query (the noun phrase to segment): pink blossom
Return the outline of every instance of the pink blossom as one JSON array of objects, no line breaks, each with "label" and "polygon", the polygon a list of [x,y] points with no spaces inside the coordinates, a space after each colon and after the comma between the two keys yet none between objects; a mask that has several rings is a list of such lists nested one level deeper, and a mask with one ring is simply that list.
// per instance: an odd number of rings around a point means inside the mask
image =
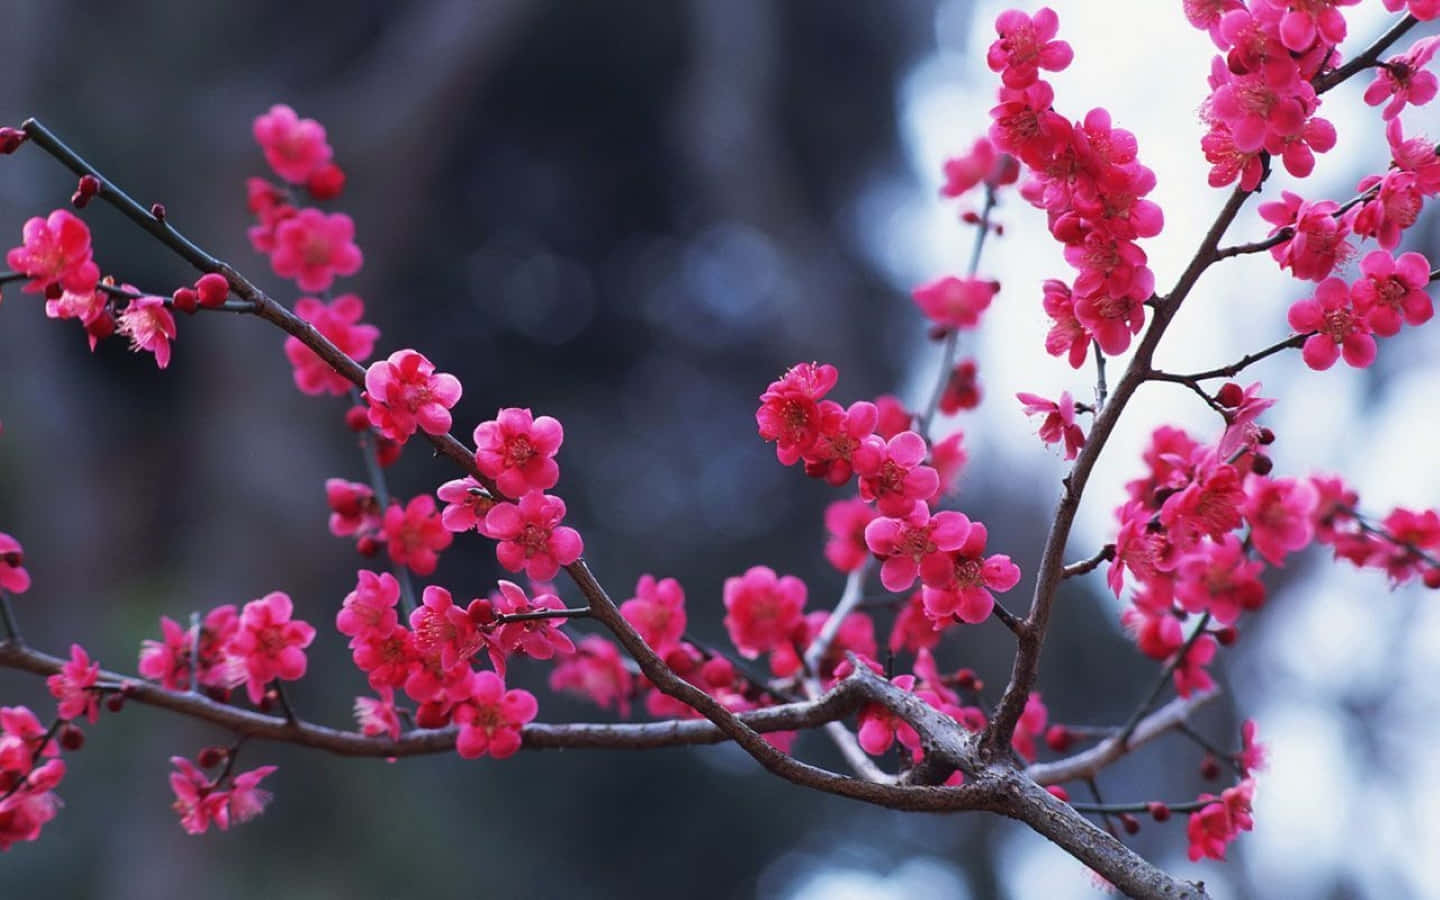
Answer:
[{"label": "pink blossom", "polygon": [[1000,287],[999,282],[975,278],[963,278],[947,276],[917,287],[912,291],[912,297],[923,313],[937,325],[943,328],[961,330],[974,328],[978,325],[980,316],[989,306]]},{"label": "pink blossom", "polygon": [[[374,631],[362,631],[353,638],[351,644],[352,658],[357,668],[366,674],[371,688],[377,691],[404,686],[409,693],[412,678],[422,663],[415,647],[414,636],[404,626],[396,624],[388,632]],[[431,699],[440,688],[432,686],[430,690],[421,693],[419,703]]]},{"label": "pink blossom", "polygon": [[489,495],[475,479],[467,477],[446,482],[437,491],[437,497],[447,504],[441,513],[441,522],[446,529],[455,533],[478,530],[486,515],[498,502]]},{"label": "pink blossom", "polygon": [[552,690],[578,693],[588,697],[604,710],[615,706],[622,717],[629,717],[632,679],[624,664],[624,660],[614,643],[598,635],[589,635],[580,641],[577,652],[557,665],[550,674],[549,685]]},{"label": "pink blossom", "polygon": [[876,407],[868,401],[858,401],[846,409],[829,400],[820,403],[820,427],[814,444],[804,457],[806,475],[821,478],[833,486],[843,486],[853,475],[853,455],[867,437],[873,434],[878,415]]},{"label": "pink blossom", "polygon": [[[861,748],[874,757],[888,752],[898,738],[901,745],[912,751],[919,749],[921,744],[919,735],[910,724],[883,706],[871,703],[865,706],[859,713],[857,737]],[[900,675],[890,679],[894,685],[904,691],[913,692],[915,680],[914,675]]]},{"label": "pink blossom", "polygon": [[1241,732],[1242,736],[1242,751],[1237,756],[1237,761],[1245,777],[1250,777],[1251,773],[1257,770],[1262,770],[1266,767],[1267,757],[1267,749],[1265,745],[1259,742],[1257,735],[1257,723],[1251,719],[1246,719],[1242,724]]},{"label": "pink blossom", "polygon": [[[561,629],[565,621],[562,617],[523,620],[499,625],[494,632],[495,643],[503,654],[519,653],[535,659],[545,660],[575,652],[575,644]],[[498,582],[499,593],[494,599],[494,612],[503,615],[514,615],[549,609],[564,609],[564,604],[554,593],[539,592],[532,598],[528,598],[523,590],[512,582],[502,580]],[[496,669],[503,672],[504,664],[496,661]],[[492,654],[492,663],[497,658]]]},{"label": "pink blossom", "polygon": [[1364,102],[1374,107],[1386,102],[1381,118],[1389,120],[1397,116],[1407,103],[1416,106],[1428,104],[1436,96],[1438,84],[1435,74],[1424,69],[1440,48],[1440,39],[1432,36],[1417,41],[1403,54],[1390,57],[1383,63],[1376,66],[1376,78],[1364,92]]},{"label": "pink blossom", "polygon": [[292,620],[293,605],[289,596],[282,592],[273,592],[244,606],[240,619],[240,628],[229,643],[228,653],[242,659],[245,668],[247,693],[251,702],[258,705],[263,695],[266,684],[274,679],[297,680],[305,675],[307,659],[303,649],[314,640],[315,628],[302,620]]},{"label": "pink blossom", "polygon": [[947,159],[942,167],[945,180],[940,192],[945,197],[958,197],[982,182],[993,188],[1018,181],[1019,167],[1015,160],[1006,154],[998,153],[992,143],[984,136],[975,141],[969,153]]},{"label": "pink blossom", "polygon": [[13,594],[23,594],[30,588],[31,580],[28,572],[24,567],[24,550],[19,541],[7,533],[0,532],[0,588]]},{"label": "pink blossom", "polygon": [[1076,316],[1074,300],[1069,287],[1066,283],[1057,279],[1047,279],[1044,283],[1043,305],[1045,312],[1053,321],[1045,340],[1046,351],[1054,357],[1067,356],[1071,366],[1078,369],[1084,364],[1090,345],[1090,334]]},{"label": "pink blossom", "polygon": [[1058,15],[1048,7],[1039,9],[1032,17],[1019,10],[1006,10],[997,17],[995,25],[999,38],[993,42],[987,52],[987,63],[992,71],[1001,73],[1002,81],[1007,88],[1024,88],[1038,79],[1038,70],[1061,71],[1073,61],[1073,52],[1068,42],[1053,40],[1058,32]]},{"label": "pink blossom", "polygon": [[[1108,296],[1103,293],[1077,295],[1074,309],[1076,318],[1081,326],[1096,340],[1102,352],[1111,355],[1122,353],[1128,349],[1133,335],[1138,334],[1145,322],[1144,303],[1153,288],[1153,279],[1147,268],[1145,278],[1139,283],[1146,286],[1143,296]],[[1077,278],[1077,293],[1080,282]]]},{"label": "pink blossom", "polygon": [[1020,569],[1005,554],[984,555],[989,532],[981,522],[971,522],[963,543],[954,552],[925,556],[920,569],[920,576],[925,585],[922,596],[926,615],[939,626],[953,619],[975,625],[989,617],[995,602],[992,591],[1005,593],[1020,581]]},{"label": "pink blossom", "polygon": [[930,565],[948,566],[947,554],[960,549],[965,543],[971,527],[970,520],[959,512],[943,511],[932,515],[926,502],[916,504],[911,512],[904,518],[879,517],[870,522],[865,530],[865,541],[870,550],[883,561],[880,574],[882,584],[887,590],[899,592],[911,587],[925,562],[933,557],[941,557]]},{"label": "pink blossom", "polygon": [[1429,21],[1440,17],[1440,0],[1382,0],[1386,9],[1393,12],[1400,10],[1408,5],[1408,13],[1420,21]]},{"label": "pink blossom", "polygon": [[939,481],[936,497],[948,495],[956,489],[958,479],[968,460],[968,453],[964,445],[964,433],[957,430],[936,442],[931,446],[930,465],[936,470]]},{"label": "pink blossom", "polygon": [[[63,760],[53,759],[31,768],[32,755],[22,746],[17,748],[24,753],[24,766],[15,768],[7,767],[0,768],[0,774],[8,782],[23,775],[24,780],[17,783],[0,802],[0,851],[7,850],[17,842],[37,840],[44,825],[53,819],[61,805],[59,798],[53,793],[67,771]],[[17,735],[7,734],[0,744],[14,741]],[[6,710],[29,712],[23,706]]]},{"label": "pink blossom", "polygon": [[52,285],[57,285],[65,291],[85,295],[93,292],[99,280],[99,270],[92,258],[91,234],[85,223],[68,210],[57,209],[44,219],[33,217],[27,220],[22,229],[22,244],[6,252],[6,261],[9,267],[29,278],[24,290],[31,293],[49,293]]},{"label": "pink blossom", "polygon": [[1160,522],[1167,530],[1171,542],[1182,551],[1191,549],[1202,537],[1218,540],[1241,525],[1241,507],[1246,499],[1239,470],[1234,466],[1213,459],[1197,470],[1193,481],[1182,490],[1166,499],[1160,510]]},{"label": "pink blossom", "polygon": [[108,297],[102,290],[95,288],[90,290],[77,292],[65,291],[56,299],[47,299],[45,305],[46,317],[54,319],[78,319],[86,328],[92,352],[98,342],[99,336],[93,328],[102,320],[109,318]]},{"label": "pink blossom", "polygon": [[1053,109],[1054,91],[1047,82],[1037,81],[1022,89],[1002,88],[999,93],[999,103],[989,111],[993,121],[987,135],[998,150],[1011,154],[1032,167],[1040,167],[1055,156],[1060,148],[1069,140],[1071,125]]},{"label": "pink blossom", "polygon": [[874,433],[887,440],[904,431],[909,430],[914,420],[914,416],[894,394],[884,394],[875,398],[874,402],[877,412],[877,417]]},{"label": "pink blossom", "polygon": [[270,253],[271,266],[277,276],[295,279],[301,291],[316,292],[329,290],[336,276],[350,276],[359,271],[364,257],[354,242],[354,222],[348,215],[341,213],[327,214],[318,209],[305,208],[275,225],[273,249]]},{"label": "pink blossom", "polygon": [[500,492],[511,498],[517,498],[532,490],[549,490],[558,482],[559,469],[554,457],[563,441],[563,428],[557,420],[548,416],[533,417],[529,408],[503,408],[497,414],[496,419],[481,423],[474,431],[476,465],[485,476],[495,480]]},{"label": "pink blossom", "polygon": [[253,135],[263,152],[267,162],[280,177],[292,183],[304,183],[311,175],[330,161],[333,151],[327,142],[325,128],[313,119],[301,119],[290,106],[276,104],[266,114],[256,117],[253,124]]},{"label": "pink blossom", "polygon": [[620,605],[620,613],[636,630],[650,647],[663,655],[666,650],[680,642],[687,626],[684,591],[674,578],[656,579],[652,574],[642,574],[637,583],[634,596]]},{"label": "pink blossom", "polygon": [[1218,644],[1214,637],[1207,633],[1202,635],[1194,641],[1174,668],[1173,679],[1176,691],[1181,697],[1189,697],[1194,693],[1211,689],[1214,685],[1214,681],[1204,667],[1212,660],[1218,648]]},{"label": "pink blossom", "polygon": [[1262,147],[1244,151],[1237,145],[1233,134],[1227,125],[1218,122],[1212,124],[1211,129],[1201,140],[1201,146],[1207,161],[1212,165],[1207,182],[1213,187],[1222,187],[1233,183],[1238,179],[1242,190],[1251,191],[1257,190],[1264,173],[1264,165],[1261,160]]},{"label": "pink blossom", "polygon": [[379,697],[355,697],[354,714],[358,726],[362,734],[371,737],[387,736],[392,740],[398,739],[401,732],[401,723],[394,701],[393,688],[386,687],[379,690]]},{"label": "pink blossom", "polygon": [[1337,215],[1340,206],[1332,201],[1307,202],[1297,195],[1283,190],[1282,200],[1260,204],[1259,214],[1274,226],[1270,232],[1273,237],[1289,228],[1291,236],[1271,249],[1271,254],[1283,268],[1290,268],[1295,278],[1319,282],[1324,280],[1338,264],[1347,260],[1353,251],[1347,240],[1350,229],[1345,217]]},{"label": "pink blossom", "polygon": [[562,499],[532,489],[516,503],[499,503],[488,512],[480,528],[482,534],[498,542],[496,552],[499,563],[511,572],[525,571],[531,579],[545,581],[554,578],[560,567],[572,564],[583,554],[583,540],[575,529],[560,524],[566,513],[566,505]]},{"label": "pink blossom", "polygon": [[405,442],[418,428],[433,436],[448,433],[452,422],[450,410],[461,399],[462,385],[453,375],[436,372],[434,364],[416,350],[404,349],[391,354],[387,359],[373,363],[366,371],[365,382],[371,424],[390,440]]},{"label": "pink blossom", "polygon": [[1206,857],[1224,861],[1227,845],[1238,837],[1239,831],[1250,831],[1253,827],[1251,810],[1254,788],[1254,781],[1247,778],[1235,786],[1224,791],[1219,799],[1204,793],[1198,799],[1213,801],[1190,815],[1187,826],[1188,854],[1192,862]]},{"label": "pink blossom", "polygon": [[875,436],[866,439],[853,455],[854,470],[859,477],[859,491],[862,498],[875,502],[882,515],[904,517],[917,503],[934,497],[939,487],[939,476],[935,469],[923,464],[926,454],[926,444],[921,436],[911,431],[905,431],[886,442]]},{"label": "pink blossom", "polygon": [[58,702],[58,717],[62,719],[77,719],[83,716],[93,723],[99,718],[99,698],[98,683],[100,667],[98,662],[92,663],[86,651],[77,642],[70,646],[70,659],[57,674],[49,676],[47,684],[51,694]]},{"label": "pink blossom", "polygon": [[1048,711],[1038,692],[1032,692],[1027,699],[1026,705],[1017,724],[1012,739],[1012,746],[1025,762],[1034,762],[1036,758],[1036,740],[1044,733],[1048,715]]},{"label": "pink blossom", "polygon": [[1131,332],[1139,329],[1130,319],[1135,315],[1127,306],[1123,312],[1109,309],[1102,305],[1105,300],[1130,300],[1142,303],[1154,294],[1154,276],[1147,266],[1147,255],[1133,241],[1096,229],[1086,232],[1081,240],[1065,245],[1064,254],[1067,262],[1080,271],[1072,287],[1076,298],[1076,312],[1082,323],[1100,338],[1096,326],[1087,321],[1085,302],[1089,299],[1092,309],[1088,312],[1091,318],[1122,319],[1129,323]]},{"label": "pink blossom", "polygon": [[399,582],[389,573],[377,573],[367,570],[358,570],[356,588],[347,595],[336,618],[336,627],[340,633],[351,638],[350,647],[354,647],[362,636],[374,634],[387,635],[399,622],[397,607],[400,594]]},{"label": "pink blossom", "polygon": [[325,483],[327,504],[331,511],[328,522],[329,531],[337,538],[367,533],[379,527],[381,519],[378,502],[370,485],[330,477]]},{"label": "pink blossom", "polygon": [[1430,263],[1421,253],[1407,252],[1396,258],[1384,250],[1376,250],[1365,256],[1360,263],[1362,277],[1351,286],[1351,295],[1357,308],[1367,309],[1366,323],[1375,334],[1388,338],[1399,332],[1402,322],[1416,327],[1429,321],[1434,313],[1433,303],[1426,290],[1430,280]]},{"label": "pink blossom", "polygon": [[834,366],[800,362],[787,371],[779,380],[772,382],[760,398],[761,402],[756,418],[760,436],[766,442],[775,442],[778,460],[785,465],[792,465],[813,447],[820,434],[821,416],[819,402],[834,387],[839,374]]},{"label": "pink blossom", "polygon": [[1375,360],[1377,347],[1366,319],[1367,310],[1357,305],[1347,284],[1339,278],[1329,278],[1317,285],[1315,297],[1299,300],[1291,306],[1288,315],[1289,324],[1298,333],[1309,333],[1302,349],[1302,356],[1307,365],[1314,370],[1328,370],[1342,354],[1347,364],[1356,368],[1368,367]]},{"label": "pink blossom", "polygon": [[172,807],[180,816],[180,824],[187,834],[196,835],[205,833],[212,823],[224,831],[229,825],[228,792],[216,790],[216,785],[209,780],[202,771],[186,758],[175,756],[170,759],[176,770],[169,775],[169,781],[176,798]]},{"label": "pink blossom", "polygon": [[942,627],[948,623],[934,622],[926,615],[923,600],[923,591],[918,590],[911,594],[897,615],[887,645],[892,653],[897,653],[902,651],[921,652],[935,647],[940,641]]},{"label": "pink blossom", "polygon": [[1258,417],[1275,404],[1276,400],[1259,396],[1262,386],[1259,381],[1243,389],[1240,403],[1225,413],[1227,425],[1217,446],[1216,455],[1222,459],[1229,459],[1243,448],[1253,450],[1259,435]]},{"label": "pink blossom", "polygon": [[421,604],[410,613],[409,622],[416,650],[424,657],[438,657],[441,670],[451,670],[459,666],[468,667],[470,660],[490,643],[466,609],[456,606],[449,591],[431,584],[423,590]]},{"label": "pink blossom", "polygon": [[869,504],[857,497],[847,500],[832,502],[826,509],[824,518],[826,530],[829,534],[825,547],[825,556],[837,570],[846,573],[852,572],[859,568],[870,555],[865,539],[865,528],[878,514]]},{"label": "pink blossom", "polygon": [[192,651],[189,632],[177,622],[167,617],[161,617],[162,640],[145,639],[139,655],[138,672],[142,677],[161,682],[163,687],[172,690],[188,690]]},{"label": "pink blossom", "polygon": [[266,765],[234,776],[228,798],[229,821],[234,824],[240,824],[248,821],[262,813],[272,797],[270,793],[258,788],[259,782],[278,769],[275,765]]},{"label": "pink blossom", "polygon": [[[877,651],[873,621],[868,614],[856,611],[845,617],[818,665],[818,674],[823,681],[831,678],[839,665],[852,653],[872,659]],[[817,609],[805,615],[799,637],[791,642],[777,646],[771,653],[769,662],[772,674],[779,678],[791,677],[803,669],[803,655],[828,622],[831,612]]]},{"label": "pink blossom", "polygon": [[[355,294],[344,294],[328,304],[311,296],[298,299],[295,309],[296,315],[315,326],[316,330],[346,355],[358,362],[362,362],[370,357],[380,333],[377,327],[359,322],[364,313],[363,301]],[[296,337],[286,338],[283,350],[292,366],[295,384],[300,391],[308,395],[330,394],[343,397],[353,386],[349,379],[339,373]]]},{"label": "pink blossom", "polygon": [[956,364],[947,380],[938,404],[939,411],[946,415],[952,415],[962,410],[976,409],[981,401],[981,392],[977,373],[978,367],[974,359],[965,359]]},{"label": "pink blossom", "polygon": [[741,575],[727,578],[723,590],[723,601],[727,614],[723,621],[732,642],[743,657],[752,659],[791,641],[797,629],[803,625],[803,611],[807,596],[806,583],[791,575],[778,576],[774,570],[764,566],[754,566]]},{"label": "pink blossom", "polygon": [[1188,612],[1210,612],[1215,620],[1226,625],[1234,624],[1242,611],[1259,609],[1265,601],[1265,589],[1258,577],[1264,566],[1247,558],[1238,536],[1227,533],[1220,542],[1203,544],[1181,560],[1177,570],[1174,595]]},{"label": "pink blossom", "polygon": [[389,556],[396,565],[406,566],[418,575],[430,575],[437,567],[439,553],[450,546],[454,535],[444,527],[437,512],[435,499],[426,493],[413,498],[403,507],[395,502],[385,511],[381,526],[381,537],[385,540]]},{"label": "pink blossom", "polygon": [[1250,542],[1271,565],[1281,566],[1287,553],[1299,551],[1310,544],[1314,537],[1312,519],[1318,500],[1317,492],[1308,480],[1274,479],[1251,474],[1245,480],[1246,499],[1242,510],[1250,528]]},{"label": "pink blossom", "polygon": [[1074,459],[1085,442],[1084,432],[1075,421],[1075,404],[1069,392],[1062,392],[1059,401],[1051,401],[1037,395],[1022,392],[1015,395],[1024,405],[1024,411],[1027,416],[1041,415],[1045,416],[1039,430],[1039,435],[1045,444],[1064,444],[1065,460]]},{"label": "pink blossom", "polygon": [[1269,7],[1281,15],[1279,26],[1279,36],[1285,47],[1293,52],[1304,53],[1318,40],[1333,46],[1342,43],[1347,33],[1346,22],[1338,7],[1354,5],[1361,0],[1254,0],[1256,7]]},{"label": "pink blossom", "polygon": [[171,356],[170,342],[176,338],[176,325],[172,313],[166,308],[163,298],[155,296],[141,296],[133,299],[118,315],[118,331],[131,339],[131,350],[151,352],[154,356],[159,369],[167,368]]},{"label": "pink blossom", "polygon": [[496,759],[508,758],[521,748],[523,726],[533,720],[538,712],[538,705],[532,693],[518,689],[507,690],[503,681],[494,672],[482,671],[474,675],[469,697],[457,706],[454,713],[454,721],[458,726],[457,751],[462,758],[471,759],[487,754]]}]

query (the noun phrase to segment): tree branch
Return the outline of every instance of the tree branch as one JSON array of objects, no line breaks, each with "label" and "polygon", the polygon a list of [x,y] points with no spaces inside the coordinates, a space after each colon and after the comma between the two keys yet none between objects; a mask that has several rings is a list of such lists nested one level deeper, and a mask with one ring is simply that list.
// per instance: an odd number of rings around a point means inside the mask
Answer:
[{"label": "tree branch", "polygon": [[1081,778],[1092,777],[1117,760],[1136,749],[1184,723],[1193,712],[1219,696],[1217,688],[1192,694],[1190,698],[1176,698],[1139,722],[1126,740],[1117,732],[1089,749],[1056,761],[1034,764],[1025,769],[1025,773],[1038,784],[1045,786],[1059,784]]}]

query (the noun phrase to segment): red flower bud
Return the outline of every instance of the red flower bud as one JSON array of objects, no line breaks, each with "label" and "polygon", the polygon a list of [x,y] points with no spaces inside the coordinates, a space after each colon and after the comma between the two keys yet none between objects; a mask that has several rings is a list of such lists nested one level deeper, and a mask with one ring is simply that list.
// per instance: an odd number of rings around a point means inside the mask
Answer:
[{"label": "red flower bud", "polygon": [[367,410],[364,406],[357,405],[350,408],[346,411],[345,418],[346,427],[357,433],[366,431],[370,427]]},{"label": "red flower bud", "polygon": [[150,209],[151,215],[159,222],[164,222],[166,218],[166,207],[161,203],[155,202]]},{"label": "red flower bud", "polygon": [[1057,753],[1063,753],[1072,745],[1074,738],[1073,733],[1063,725],[1056,724],[1049,727],[1045,734],[1045,742],[1050,749]]},{"label": "red flower bud", "polygon": [[86,738],[82,730],[72,724],[67,723],[59,730],[59,744],[65,751],[79,751],[83,746]]},{"label": "red flower bud", "polygon": [[209,746],[202,749],[196,758],[199,766],[203,768],[211,768],[222,764],[229,758],[229,750],[222,746]]},{"label": "red flower bud", "polygon": [[1171,812],[1168,806],[1161,802],[1153,801],[1147,804],[1147,808],[1152,818],[1157,822],[1165,822],[1170,818]]},{"label": "red flower bud", "polygon": [[1235,408],[1244,402],[1244,391],[1239,385],[1233,382],[1226,382],[1216,394],[1216,399],[1219,404],[1227,408]]},{"label": "red flower bud", "polygon": [[224,276],[217,273],[207,273],[199,278],[195,285],[195,289],[201,305],[210,308],[217,308],[225,302],[229,292],[229,285]]},{"label": "red flower bud", "polygon": [[175,290],[172,296],[172,304],[174,308],[188,314],[192,314],[199,308],[199,300],[197,292],[193,289],[188,287],[182,287]]},{"label": "red flower bud", "polygon": [[1119,815],[1119,819],[1123,828],[1128,835],[1135,835],[1140,831],[1141,827],[1139,820],[1129,813]]},{"label": "red flower bud", "polygon": [[7,155],[14,152],[28,137],[24,131],[10,127],[0,127],[0,155]]},{"label": "red flower bud", "polygon": [[318,201],[326,201],[338,197],[344,188],[346,181],[346,176],[339,166],[333,163],[327,163],[310,174],[306,181],[306,189]]}]

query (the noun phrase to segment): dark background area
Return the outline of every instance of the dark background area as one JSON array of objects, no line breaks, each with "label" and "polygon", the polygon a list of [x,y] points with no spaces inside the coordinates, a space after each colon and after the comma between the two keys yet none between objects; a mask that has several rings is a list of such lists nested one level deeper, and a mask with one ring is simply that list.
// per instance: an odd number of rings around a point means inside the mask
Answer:
[{"label": "dark background area", "polygon": [[[842,580],[823,560],[821,510],[836,492],[781,467],[753,431],[757,393],[797,359],[838,364],[845,403],[895,389],[911,367],[935,365],[919,313],[864,257],[850,219],[854,197],[871,178],[912,179],[897,139],[896,85],[918,56],[933,51],[935,8],[930,1],[481,2],[184,4],[152,2],[15,4],[1,33],[0,120],[37,115],[141,201],[163,200],[179,228],[287,301],[295,294],[245,242],[244,177],[265,170],[249,121],[277,101],[322,121],[351,182],[339,205],[354,216],[367,265],[339,288],[359,292],[383,334],[378,354],[413,345],[466,385],[455,419],[461,437],[500,406],[529,406],[565,423],[561,492],[598,576],[622,600],[642,572],[681,578],[696,633],[719,641],[722,579],[758,562],[807,578],[813,609],[832,604]],[[899,815],[801,791],[764,774],[732,748],[626,753],[526,753],[502,763],[441,756],[386,765],[259,743],[244,749],[243,766],[277,763],[274,803],[261,819],[227,833],[186,837],[169,810],[168,759],[226,739],[222,731],[135,706],[93,727],[60,791],[67,805],[38,842],[0,856],[0,897],[781,896],[824,866],[888,872],[902,860],[931,856],[963,871],[976,897],[997,896],[1007,824],[984,817]],[[259,321],[215,315],[184,319],[169,371],[111,341],[92,357],[78,326],[45,320],[35,298],[10,290],[0,311],[0,527],[23,540],[36,586],[15,604],[28,639],[56,653],[77,639],[108,667],[132,671],[139,641],[158,634],[158,619],[285,589],[318,630],[309,677],[290,692],[305,717],[343,726],[364,683],[330,624],[359,564],[349,544],[325,533],[324,477],[364,478],[338,402],[296,393],[277,332]],[[1151,676],[1094,598],[1075,588],[1059,608],[1043,674],[1052,716],[1072,722],[1120,721]],[[968,473],[962,505],[1031,574],[1052,495],[1046,484],[1018,493],[980,468]],[[102,268],[164,294],[195,275],[108,209],[87,210]],[[63,205],[74,184],[58,165],[29,148],[0,162],[0,226],[13,236],[25,218]],[[975,666],[998,696],[1013,643],[994,622],[957,631],[940,654],[944,667]],[[461,536],[432,580],[466,597],[484,593],[499,574],[488,542]],[[1106,782],[1117,796],[1194,796],[1149,749]],[[417,443],[389,473],[395,493],[408,498],[454,476]],[[538,690],[544,721],[586,720],[607,714],[544,691],[545,666],[519,664],[513,682]],[[41,681],[0,671],[0,700],[49,707]],[[1141,851],[1184,853],[1183,822],[1138,837]],[[819,734],[800,742],[807,757],[841,765]],[[1234,728],[1219,705],[1208,713],[1223,734]],[[1085,875],[1056,850],[1055,865]]]}]

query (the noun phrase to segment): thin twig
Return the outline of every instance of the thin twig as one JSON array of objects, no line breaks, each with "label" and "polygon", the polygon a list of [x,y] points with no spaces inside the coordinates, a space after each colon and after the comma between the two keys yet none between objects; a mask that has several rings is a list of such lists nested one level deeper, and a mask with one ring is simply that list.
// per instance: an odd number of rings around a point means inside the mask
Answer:
[{"label": "thin twig", "polygon": [[500,625],[515,622],[552,619],[559,619],[588,618],[591,614],[591,610],[587,607],[580,608],[540,609],[526,612],[503,614],[496,614],[495,619],[495,624]]},{"label": "thin twig", "polygon": [[1215,399],[1203,390],[1198,382],[1218,378],[1230,378],[1257,362],[1288,349],[1299,349],[1314,332],[1306,332],[1293,335],[1261,350],[1246,355],[1234,363],[1191,374],[1176,374],[1153,370],[1147,376],[1149,380],[1167,381],[1184,384],[1201,395],[1214,408],[1223,410]]},{"label": "thin twig", "polygon": [[1102,549],[1090,558],[1067,565],[1062,569],[1061,578],[1066,579],[1087,574],[1106,562],[1113,560],[1116,552],[1116,545],[1107,543]]},{"label": "thin twig", "polygon": [[10,605],[9,592],[0,588],[0,617],[3,621],[6,633],[6,642],[23,646],[24,642],[18,626],[18,622]]}]

